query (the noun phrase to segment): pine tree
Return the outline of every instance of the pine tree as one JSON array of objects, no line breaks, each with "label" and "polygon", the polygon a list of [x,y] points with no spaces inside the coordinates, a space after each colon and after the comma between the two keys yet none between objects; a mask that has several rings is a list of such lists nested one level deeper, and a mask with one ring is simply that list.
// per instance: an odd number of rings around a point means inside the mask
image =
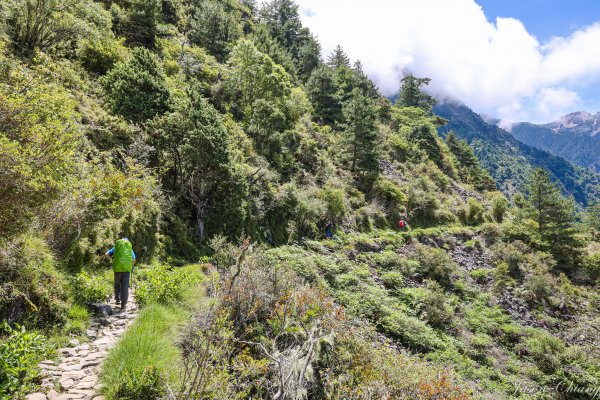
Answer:
[{"label": "pine tree", "polygon": [[307,93],[313,106],[316,119],[323,123],[332,125],[341,119],[341,105],[337,93],[338,89],[334,72],[329,67],[322,65],[313,72],[306,85]]},{"label": "pine tree", "polygon": [[343,67],[350,68],[351,66],[350,59],[343,49],[339,44],[328,58],[327,63],[331,68],[336,69]]},{"label": "pine tree", "polygon": [[343,112],[346,122],[346,131],[349,140],[351,156],[351,170],[365,185],[370,185],[378,175],[379,169],[377,146],[377,136],[374,105],[371,99],[364,95],[360,89],[355,89],[348,103],[344,105]]},{"label": "pine tree", "polygon": [[529,215],[537,224],[537,232],[542,242],[542,246],[553,254],[559,266],[563,269],[570,267],[579,263],[581,243],[576,239],[576,230],[574,226],[576,215],[575,205],[573,199],[564,197],[561,193],[559,188],[551,179],[549,173],[541,168],[537,168],[532,174],[527,188],[528,196],[527,210]]},{"label": "pine tree", "polygon": [[166,78],[160,61],[156,55],[144,48],[138,48],[133,51],[133,57],[129,60],[118,63],[112,68],[108,74],[101,78],[101,82],[105,89],[107,102],[112,111],[135,123],[139,123],[165,112],[170,108],[170,93],[166,83]]},{"label": "pine tree", "polygon": [[430,83],[431,79],[429,78],[417,78],[412,75],[408,75],[401,79],[401,86],[397,103],[402,107],[415,107],[420,108],[430,113],[435,103],[435,99],[421,90],[421,87]]}]

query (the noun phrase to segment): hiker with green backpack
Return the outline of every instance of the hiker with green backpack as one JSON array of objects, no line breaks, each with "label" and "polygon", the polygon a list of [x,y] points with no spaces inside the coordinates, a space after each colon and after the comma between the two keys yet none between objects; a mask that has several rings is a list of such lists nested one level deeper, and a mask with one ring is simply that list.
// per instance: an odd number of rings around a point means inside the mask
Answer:
[{"label": "hiker with green backpack", "polygon": [[125,236],[117,241],[113,247],[105,253],[105,257],[112,258],[112,264],[114,275],[114,279],[115,301],[117,306],[120,306],[121,310],[125,310],[128,299],[128,295],[130,276],[136,261],[136,256],[131,243]]}]

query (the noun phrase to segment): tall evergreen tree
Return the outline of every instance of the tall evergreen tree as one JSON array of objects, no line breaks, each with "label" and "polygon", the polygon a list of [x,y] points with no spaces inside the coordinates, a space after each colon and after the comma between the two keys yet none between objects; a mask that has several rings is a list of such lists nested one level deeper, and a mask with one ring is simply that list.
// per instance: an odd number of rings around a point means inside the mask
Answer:
[{"label": "tall evergreen tree", "polygon": [[123,27],[127,43],[134,46],[143,46],[149,48],[154,48],[159,24],[162,18],[162,5],[161,0],[132,0],[129,7],[126,20]]},{"label": "tall evergreen tree", "polygon": [[350,68],[351,66],[350,59],[341,46],[342,45],[337,45],[337,46],[327,59],[327,63],[331,68],[336,69],[343,67]]},{"label": "tall evergreen tree", "polygon": [[191,42],[205,48],[219,60],[223,60],[237,39],[241,36],[242,32],[240,24],[241,15],[234,10],[226,10],[224,6],[219,2],[215,1],[203,1],[194,9],[194,16],[191,22],[189,37]]},{"label": "tall evergreen tree", "polygon": [[340,120],[342,108],[337,94],[338,90],[335,74],[330,68],[325,65],[320,65],[311,75],[306,85],[306,89],[310,100],[313,105],[315,117],[321,122],[331,125]]},{"label": "tall evergreen tree", "polygon": [[260,21],[268,27],[272,36],[289,52],[293,59],[297,59],[299,50],[299,36],[301,32],[302,26],[298,9],[298,5],[291,0],[272,0],[262,6],[259,15]]},{"label": "tall evergreen tree", "polygon": [[379,171],[377,144],[377,132],[375,124],[375,113],[373,101],[363,94],[360,89],[355,89],[352,93],[350,100],[344,105],[343,112],[346,122],[346,134],[347,132],[351,156],[351,169],[354,174],[367,185],[372,182],[377,175]]},{"label": "tall evergreen tree", "polygon": [[408,75],[401,79],[401,86],[397,103],[402,107],[415,107],[420,108],[430,113],[435,103],[435,99],[422,91],[422,86],[425,86],[429,84],[431,80],[430,78],[418,78],[412,75]]},{"label": "tall evergreen tree", "polygon": [[309,78],[311,74],[321,63],[321,46],[315,37],[306,28],[302,28],[302,39],[298,51],[296,63],[299,77],[305,83]]},{"label": "tall evergreen tree", "polygon": [[530,217],[536,222],[538,234],[542,242],[542,246],[553,254],[559,266],[563,269],[578,264],[580,255],[579,251],[581,245],[576,237],[576,230],[574,226],[576,215],[575,205],[573,200],[562,195],[559,188],[551,179],[549,173],[541,168],[537,168],[532,174],[527,188],[528,196],[527,210]]},{"label": "tall evergreen tree", "polygon": [[113,112],[119,114],[129,121],[137,123],[142,122],[168,110],[170,105],[170,94],[166,82],[166,78],[160,61],[156,55],[144,48],[134,49],[133,58],[116,64],[101,80],[105,90],[107,102]]}]

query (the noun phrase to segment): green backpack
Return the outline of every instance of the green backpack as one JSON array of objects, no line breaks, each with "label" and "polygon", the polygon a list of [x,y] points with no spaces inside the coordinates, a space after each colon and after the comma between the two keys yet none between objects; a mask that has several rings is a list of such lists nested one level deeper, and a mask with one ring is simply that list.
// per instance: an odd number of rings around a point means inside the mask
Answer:
[{"label": "green backpack", "polygon": [[132,256],[132,244],[126,239],[119,239],[115,244],[115,249],[113,255],[113,272],[130,272],[132,269],[132,265],[133,261]]}]

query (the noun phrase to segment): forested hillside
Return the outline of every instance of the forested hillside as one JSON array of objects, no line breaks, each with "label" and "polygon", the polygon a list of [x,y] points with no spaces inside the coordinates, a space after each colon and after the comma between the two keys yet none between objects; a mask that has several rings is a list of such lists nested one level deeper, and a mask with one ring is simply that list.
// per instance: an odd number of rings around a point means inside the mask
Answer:
[{"label": "forested hillside", "polygon": [[600,138],[597,134],[600,127],[600,116],[581,112],[567,115],[552,123],[542,125],[527,123],[514,124],[511,128],[511,134],[528,145],[537,147],[565,158],[576,164],[590,169],[595,172],[600,172]]},{"label": "forested hillside", "polygon": [[[262,5],[250,0],[10,0],[0,3],[0,314],[0,399],[20,399],[35,391],[50,399],[52,390],[66,390],[68,381],[53,382],[36,366],[44,359],[56,360],[70,339],[89,340],[90,325],[102,331],[102,318],[90,322],[93,307],[111,293],[111,271],[102,256],[119,237],[128,236],[137,254],[135,298],[142,311],[101,367],[98,391],[108,399],[592,399],[600,385],[600,268],[598,176],[501,135],[485,143],[473,136],[487,134],[434,109],[435,100],[422,91],[429,79],[404,76],[395,105],[382,96],[357,59],[351,61],[341,46],[323,58],[317,38],[300,21],[298,7],[290,0],[273,0]],[[498,191],[493,175],[512,200]],[[77,398],[92,398],[94,392],[82,391]],[[438,129],[456,131],[440,137]]]}]

